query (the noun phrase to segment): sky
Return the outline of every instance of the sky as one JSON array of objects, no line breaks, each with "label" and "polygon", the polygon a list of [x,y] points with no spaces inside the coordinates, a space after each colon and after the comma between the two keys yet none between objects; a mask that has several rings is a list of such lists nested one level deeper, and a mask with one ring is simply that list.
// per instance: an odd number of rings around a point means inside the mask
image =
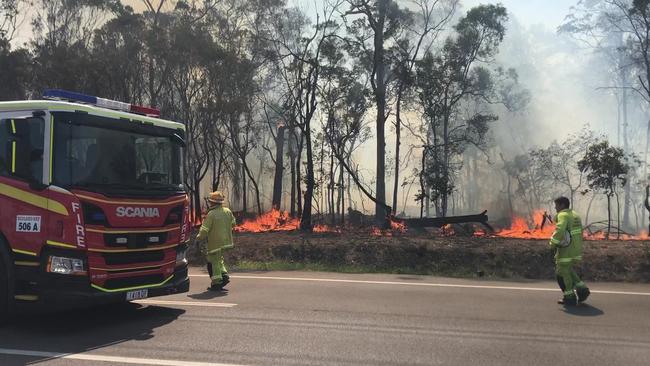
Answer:
[{"label": "sky", "polygon": [[[512,15],[513,15],[523,23],[529,25],[542,24],[550,29],[555,29],[562,21],[568,12],[570,7],[578,0],[506,0],[496,1],[474,0],[462,0],[463,7],[467,9],[480,4],[493,4],[500,3],[506,7]],[[313,10],[316,3],[319,8],[322,1],[318,0],[289,0],[289,3],[299,7],[304,10]]]}]

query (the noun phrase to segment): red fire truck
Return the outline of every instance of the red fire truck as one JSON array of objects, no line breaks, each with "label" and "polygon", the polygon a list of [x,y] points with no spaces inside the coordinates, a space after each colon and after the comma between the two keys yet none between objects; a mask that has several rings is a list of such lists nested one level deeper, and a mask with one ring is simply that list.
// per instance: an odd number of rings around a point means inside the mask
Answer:
[{"label": "red fire truck", "polygon": [[0,321],[27,304],[45,304],[49,309],[76,305],[126,301],[189,291],[186,254],[189,236],[189,202],[182,183],[182,170],[185,129],[182,124],[160,119],[158,110],[62,90],[52,89],[44,91],[44,100],[0,102]]}]

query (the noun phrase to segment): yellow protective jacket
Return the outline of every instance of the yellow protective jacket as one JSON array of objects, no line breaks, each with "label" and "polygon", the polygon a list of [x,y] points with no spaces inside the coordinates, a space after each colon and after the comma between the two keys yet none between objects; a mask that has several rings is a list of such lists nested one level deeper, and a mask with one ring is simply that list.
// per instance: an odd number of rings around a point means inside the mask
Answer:
[{"label": "yellow protective jacket", "polygon": [[[581,220],[577,213],[570,209],[566,209],[559,212],[556,218],[556,228],[549,243],[551,247],[556,249],[555,260],[556,258],[556,263],[570,263],[582,260],[582,244],[583,240],[582,233],[583,228]],[[561,247],[560,244],[564,238],[566,230],[570,233],[571,239],[571,243],[566,247]]]},{"label": "yellow protective jacket", "polygon": [[208,254],[212,254],[220,250],[226,249],[234,247],[232,231],[236,224],[235,217],[229,209],[221,206],[217,206],[210,209],[200,229],[197,240],[202,240],[207,237],[207,246]]}]

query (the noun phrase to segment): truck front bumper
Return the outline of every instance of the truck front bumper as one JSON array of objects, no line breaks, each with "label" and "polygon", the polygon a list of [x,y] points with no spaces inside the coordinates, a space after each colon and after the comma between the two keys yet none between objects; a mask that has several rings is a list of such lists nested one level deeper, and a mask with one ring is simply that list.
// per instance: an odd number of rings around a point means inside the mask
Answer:
[{"label": "truck front bumper", "polygon": [[[40,279],[38,287],[38,300],[28,302],[48,310],[61,310],[79,307],[85,307],[104,304],[118,303],[127,301],[126,294],[130,291],[105,292],[92,287],[87,277],[79,277],[44,274]],[[172,278],[161,286],[141,287],[141,289],[147,289],[148,298],[188,292],[190,281],[188,275],[188,268],[186,264],[185,266],[176,268]]]}]

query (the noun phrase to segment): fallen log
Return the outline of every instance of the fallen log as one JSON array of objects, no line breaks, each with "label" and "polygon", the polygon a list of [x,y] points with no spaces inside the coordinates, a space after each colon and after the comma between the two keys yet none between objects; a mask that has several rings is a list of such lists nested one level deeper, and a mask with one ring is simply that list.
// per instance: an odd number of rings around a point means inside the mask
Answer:
[{"label": "fallen log", "polygon": [[488,222],[487,210],[480,214],[459,216],[455,216],[431,218],[408,218],[404,219],[392,217],[391,220],[402,223],[410,227],[416,228],[433,227],[441,228],[442,227],[449,224],[477,223],[482,225],[491,232],[495,232],[493,228]]}]

